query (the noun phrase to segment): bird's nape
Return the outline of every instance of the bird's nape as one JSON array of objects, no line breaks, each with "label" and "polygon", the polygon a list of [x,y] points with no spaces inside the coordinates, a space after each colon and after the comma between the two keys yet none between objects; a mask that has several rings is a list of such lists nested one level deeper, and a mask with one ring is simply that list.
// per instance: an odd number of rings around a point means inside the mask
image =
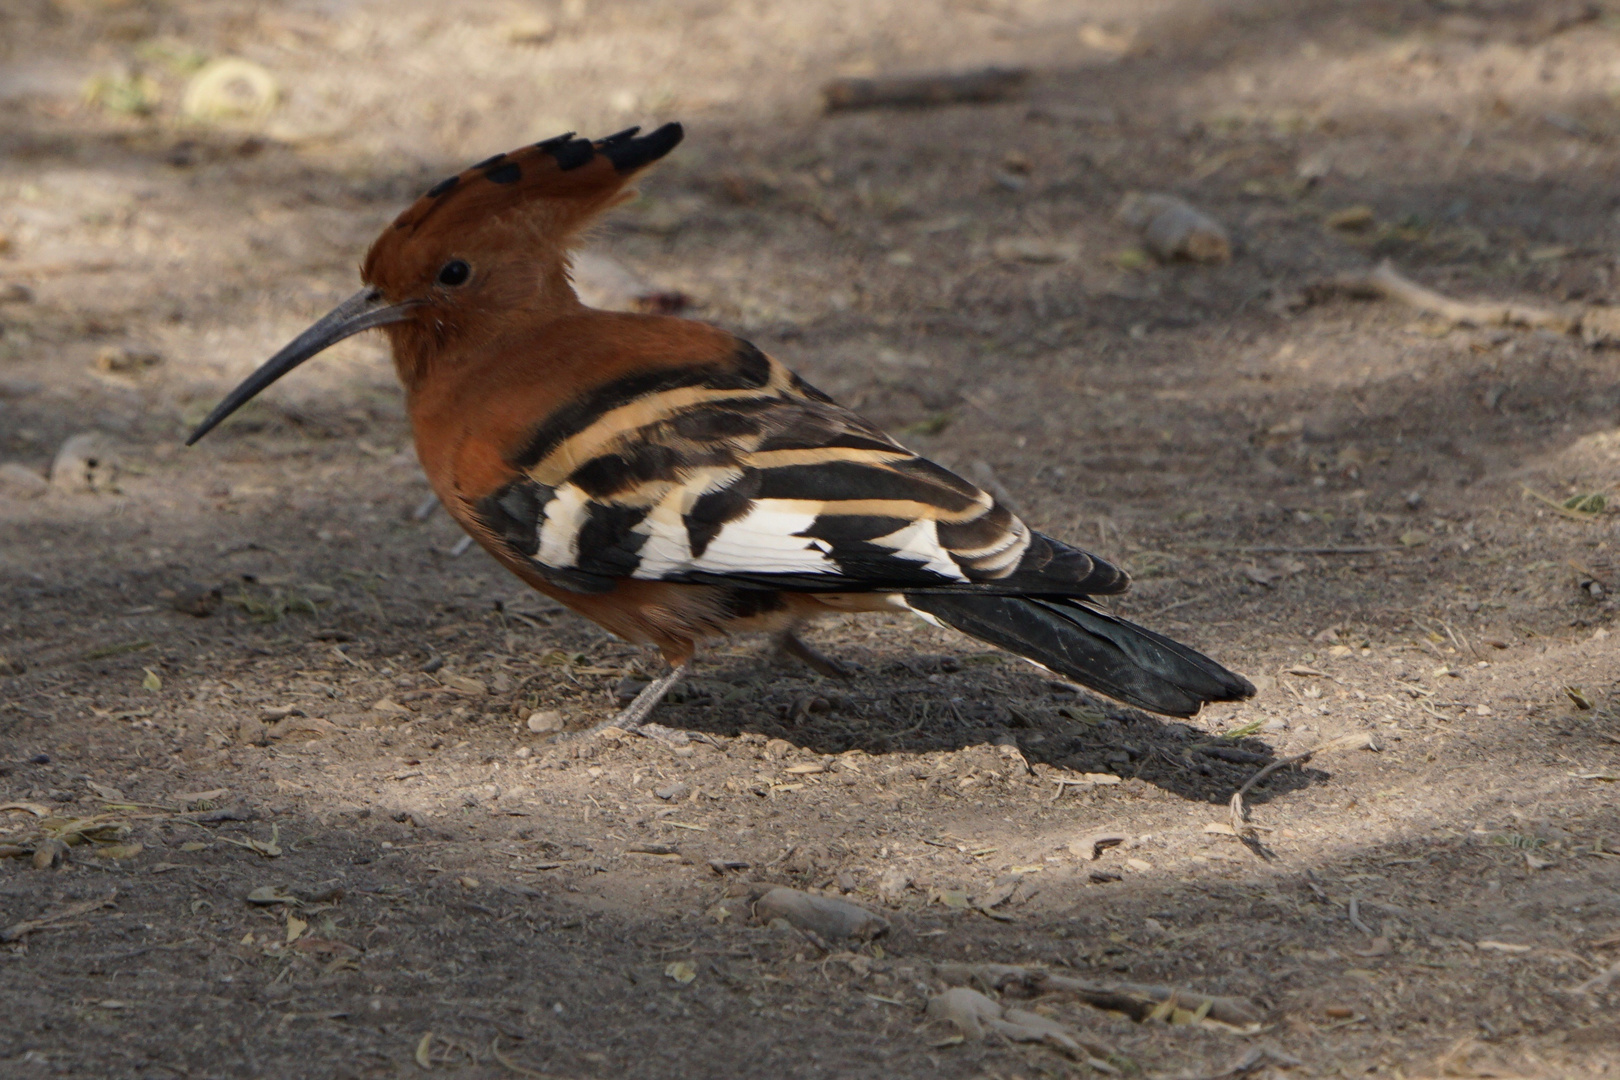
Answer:
[{"label": "bird's nape", "polygon": [[307,329],[262,365],[227,395],[198,426],[186,440],[186,446],[192,446],[225,419],[280,378],[304,362],[340,341],[366,330],[402,321],[410,317],[412,304],[389,304],[377,289],[366,288],[350,297]]}]

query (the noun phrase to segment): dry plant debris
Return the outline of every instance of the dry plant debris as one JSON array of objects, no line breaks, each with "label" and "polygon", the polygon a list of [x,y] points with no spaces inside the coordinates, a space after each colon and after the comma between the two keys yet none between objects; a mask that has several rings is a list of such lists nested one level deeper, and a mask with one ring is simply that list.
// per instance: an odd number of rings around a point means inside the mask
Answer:
[{"label": "dry plant debris", "polygon": [[822,96],[828,111],[853,110],[886,107],[931,107],[965,103],[982,104],[1005,100],[1020,94],[1031,74],[1027,69],[990,67],[977,71],[834,79],[822,87]]},{"label": "dry plant debris", "polygon": [[1112,1052],[1096,1043],[1085,1039],[1074,1029],[1043,1015],[1027,1010],[1008,1007],[978,991],[965,987],[954,987],[929,999],[926,1011],[930,1018],[951,1024],[959,1033],[957,1040],[982,1040],[989,1034],[999,1035],[1013,1042],[1029,1042],[1042,1043],[1062,1051],[1101,1072],[1116,1075],[1121,1071],[1107,1061]]}]

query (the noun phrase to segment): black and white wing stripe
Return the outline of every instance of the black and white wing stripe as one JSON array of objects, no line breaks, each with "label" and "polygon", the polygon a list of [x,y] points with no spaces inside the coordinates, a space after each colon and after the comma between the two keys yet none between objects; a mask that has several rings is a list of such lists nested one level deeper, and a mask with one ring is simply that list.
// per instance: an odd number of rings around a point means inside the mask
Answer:
[{"label": "black and white wing stripe", "polygon": [[1127,575],[1099,559],[1032,531],[984,491],[898,444],[745,342],[715,365],[637,375],[606,384],[544,421],[512,462],[520,475],[474,507],[480,522],[549,580],[573,591],[602,593],[624,578],[828,592],[934,590],[1077,596],[1119,592],[1128,585]]}]

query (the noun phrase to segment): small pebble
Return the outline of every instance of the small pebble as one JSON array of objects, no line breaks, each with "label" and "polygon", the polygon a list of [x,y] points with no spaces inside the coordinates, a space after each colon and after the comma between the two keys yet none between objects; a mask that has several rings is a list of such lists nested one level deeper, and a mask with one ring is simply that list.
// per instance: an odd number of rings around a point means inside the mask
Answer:
[{"label": "small pebble", "polygon": [[544,734],[559,731],[563,728],[563,721],[561,713],[555,710],[543,710],[531,713],[527,718],[526,725],[528,731],[535,734]]}]

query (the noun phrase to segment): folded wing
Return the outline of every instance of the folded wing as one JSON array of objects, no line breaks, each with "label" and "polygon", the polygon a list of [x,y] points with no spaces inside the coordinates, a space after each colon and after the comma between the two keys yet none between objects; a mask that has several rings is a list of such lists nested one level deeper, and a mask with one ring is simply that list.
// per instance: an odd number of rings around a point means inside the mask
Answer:
[{"label": "folded wing", "polygon": [[978,487],[908,450],[808,385],[751,346],[739,341],[735,353],[707,366],[688,366],[609,382],[541,423],[512,462],[518,475],[474,507],[476,518],[507,547],[555,584],[579,592],[607,592],[620,579],[729,584],[811,591],[966,591],[1075,597],[1120,592],[1129,577],[1104,561],[1035,532]]}]

